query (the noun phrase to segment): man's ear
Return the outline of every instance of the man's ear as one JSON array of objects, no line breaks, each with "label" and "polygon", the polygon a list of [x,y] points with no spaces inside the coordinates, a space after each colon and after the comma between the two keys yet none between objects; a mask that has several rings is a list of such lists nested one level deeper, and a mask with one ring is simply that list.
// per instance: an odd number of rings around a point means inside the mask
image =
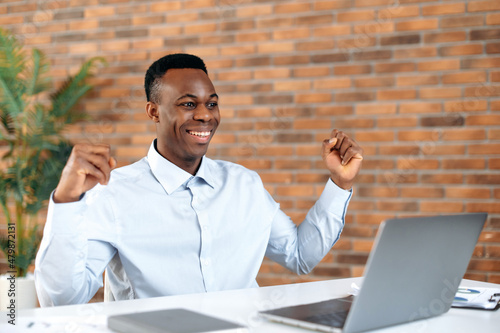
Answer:
[{"label": "man's ear", "polygon": [[155,103],[150,101],[146,103],[146,112],[149,118],[153,120],[156,123],[160,122],[159,121],[159,112],[158,105]]}]

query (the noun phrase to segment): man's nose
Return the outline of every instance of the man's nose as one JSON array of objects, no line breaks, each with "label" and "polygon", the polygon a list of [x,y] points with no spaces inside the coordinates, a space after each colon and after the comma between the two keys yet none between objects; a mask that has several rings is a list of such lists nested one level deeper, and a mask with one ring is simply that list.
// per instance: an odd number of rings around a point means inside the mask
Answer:
[{"label": "man's nose", "polygon": [[195,120],[208,121],[213,117],[212,112],[208,109],[206,105],[199,105],[196,109],[193,116]]}]

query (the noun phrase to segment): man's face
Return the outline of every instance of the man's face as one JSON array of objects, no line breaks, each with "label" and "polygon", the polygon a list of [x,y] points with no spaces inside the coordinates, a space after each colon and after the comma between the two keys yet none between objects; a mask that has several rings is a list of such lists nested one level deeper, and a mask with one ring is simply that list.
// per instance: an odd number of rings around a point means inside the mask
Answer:
[{"label": "man's face", "polygon": [[213,85],[206,73],[199,69],[169,69],[162,79],[162,86],[160,94],[160,103],[157,107],[157,133],[158,137],[157,146],[160,153],[173,163],[182,168],[187,165],[194,165],[198,167],[202,157],[207,153],[208,145],[218,126],[220,119],[218,104],[218,98]]}]

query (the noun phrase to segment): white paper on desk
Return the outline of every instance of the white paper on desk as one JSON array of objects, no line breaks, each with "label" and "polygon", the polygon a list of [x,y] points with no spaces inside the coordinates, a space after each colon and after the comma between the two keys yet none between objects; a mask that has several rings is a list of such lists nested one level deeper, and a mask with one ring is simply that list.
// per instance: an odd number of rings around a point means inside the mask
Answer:
[{"label": "white paper on desk", "polygon": [[17,320],[16,325],[6,324],[0,324],[0,332],[5,333],[54,333],[82,333],[105,332],[112,332],[107,329],[107,316],[78,317],[62,316],[60,317],[49,317],[45,318],[35,317],[24,317]]},{"label": "white paper on desk", "polygon": [[[453,307],[470,307],[484,309],[494,309],[500,300],[500,296],[492,297],[492,295],[496,294],[500,294],[500,289],[494,288],[460,287],[456,293],[454,302],[452,304]],[[488,301],[491,299],[495,300],[492,302]]]}]

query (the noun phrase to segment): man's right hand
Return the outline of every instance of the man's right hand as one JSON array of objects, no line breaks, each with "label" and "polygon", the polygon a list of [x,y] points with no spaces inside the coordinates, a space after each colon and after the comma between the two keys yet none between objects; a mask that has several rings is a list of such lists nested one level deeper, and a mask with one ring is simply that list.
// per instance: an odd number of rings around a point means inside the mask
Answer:
[{"label": "man's right hand", "polygon": [[54,202],[59,203],[63,203],[79,201],[82,194],[94,187],[98,183],[106,185],[110,178],[110,172],[116,166],[116,162],[114,158],[110,157],[110,146],[103,144],[78,144],[74,146],[70,156],[62,172],[61,178],[55,191],[53,197]]}]

